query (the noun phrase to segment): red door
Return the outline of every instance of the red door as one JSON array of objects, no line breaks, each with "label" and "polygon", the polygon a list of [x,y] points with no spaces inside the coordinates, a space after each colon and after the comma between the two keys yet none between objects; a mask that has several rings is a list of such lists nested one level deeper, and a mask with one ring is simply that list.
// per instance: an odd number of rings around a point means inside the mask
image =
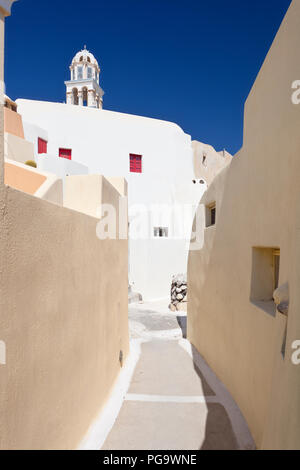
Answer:
[{"label": "red door", "polygon": [[38,154],[48,153],[47,152],[47,141],[43,140],[45,139],[38,138]]},{"label": "red door", "polygon": [[59,157],[64,158],[70,160],[72,159],[72,150],[70,149],[66,149],[60,148],[59,151]]}]

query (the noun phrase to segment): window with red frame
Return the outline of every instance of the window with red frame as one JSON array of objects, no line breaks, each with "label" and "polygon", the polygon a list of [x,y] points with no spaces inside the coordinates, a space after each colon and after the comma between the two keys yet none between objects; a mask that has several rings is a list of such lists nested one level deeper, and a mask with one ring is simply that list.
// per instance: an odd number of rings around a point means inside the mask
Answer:
[{"label": "window with red frame", "polygon": [[140,155],[130,154],[130,172],[142,173],[142,156]]},{"label": "window with red frame", "polygon": [[59,151],[59,157],[64,158],[70,160],[72,159],[72,150],[70,149],[60,148]]},{"label": "window with red frame", "polygon": [[38,154],[48,153],[47,152],[47,146],[48,142],[41,138],[38,138]]}]

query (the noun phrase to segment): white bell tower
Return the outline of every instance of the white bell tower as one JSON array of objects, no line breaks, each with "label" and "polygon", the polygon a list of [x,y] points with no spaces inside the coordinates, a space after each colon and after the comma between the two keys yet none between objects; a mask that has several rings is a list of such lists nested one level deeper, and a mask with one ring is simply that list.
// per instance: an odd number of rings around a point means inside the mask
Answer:
[{"label": "white bell tower", "polygon": [[65,82],[66,88],[66,100],[68,104],[91,107],[92,108],[103,109],[103,97],[104,93],[99,84],[100,76],[100,68],[93,54],[88,51],[85,45],[84,49],[77,53],[73,59],[70,68],[71,76],[71,80]]}]

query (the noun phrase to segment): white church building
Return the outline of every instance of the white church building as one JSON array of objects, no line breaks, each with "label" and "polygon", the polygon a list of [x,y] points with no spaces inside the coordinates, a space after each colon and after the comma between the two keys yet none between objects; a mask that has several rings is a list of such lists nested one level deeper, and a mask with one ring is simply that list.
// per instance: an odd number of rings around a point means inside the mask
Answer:
[{"label": "white church building", "polygon": [[[110,111],[103,109],[103,91],[100,86],[100,67],[93,54],[85,48],[74,56],[70,68],[71,80],[66,82],[66,104],[18,99],[16,102],[24,123],[25,139],[35,144],[35,158],[39,168],[52,172],[63,178],[76,174],[102,174],[108,177],[122,176],[126,178],[128,185],[130,255],[129,256],[129,278],[134,290],[142,295],[145,300],[165,298],[169,296],[172,276],[187,271],[187,261],[189,242],[195,208],[207,188],[206,179],[195,179],[194,156],[191,138],[176,123]],[[142,237],[136,235],[137,227],[142,224],[144,229]],[[204,209],[202,222],[204,226]]]}]

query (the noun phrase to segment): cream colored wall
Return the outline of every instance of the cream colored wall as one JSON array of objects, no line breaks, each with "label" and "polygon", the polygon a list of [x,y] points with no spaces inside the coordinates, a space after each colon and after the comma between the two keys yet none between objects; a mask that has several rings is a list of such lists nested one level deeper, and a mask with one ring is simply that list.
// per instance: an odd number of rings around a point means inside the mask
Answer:
[{"label": "cream colored wall", "polygon": [[6,158],[5,161],[5,174],[4,181],[6,185],[37,197],[59,205],[63,205],[63,189],[62,180],[55,175],[32,167]]},{"label": "cream colored wall", "polygon": [[1,307],[0,326],[1,338],[7,345],[7,365],[1,367],[0,410],[0,449],[74,449],[84,436],[89,426],[107,400],[114,382],[120,370],[119,351],[123,350],[125,359],[128,353],[127,284],[127,241],[100,241],[96,236],[96,219],[77,212],[65,209],[8,188],[5,191],[5,217],[1,219],[1,250],[0,299]]},{"label": "cream colored wall", "polygon": [[[105,217],[115,217],[115,236],[120,236],[120,238],[128,238],[128,220],[127,181],[123,178],[106,178],[101,175],[77,175],[66,177],[64,192],[64,206],[71,209],[82,212],[98,219],[103,215]],[[105,210],[102,214],[101,209],[101,204],[107,204],[111,206],[109,216]]]},{"label": "cream colored wall", "polygon": [[[197,141],[193,141],[192,144],[194,159],[194,171],[196,179],[204,179],[208,186],[209,186],[217,174],[232,161],[232,157],[227,151],[218,153],[212,146]],[[203,156],[205,156],[205,162],[203,162]]]},{"label": "cream colored wall", "polygon": [[99,175],[74,175],[66,177],[64,193],[64,206],[71,209],[87,214],[93,217],[98,217],[102,199],[102,194],[103,176]]},{"label": "cream colored wall", "polygon": [[44,183],[37,190],[34,195],[39,198],[44,200],[58,205],[63,206],[63,184],[62,179],[58,178],[54,175],[49,175]]},{"label": "cream colored wall", "polygon": [[[119,355],[121,349],[126,360],[129,348],[128,331],[128,247],[127,240],[110,240],[100,241],[96,236],[97,219],[50,203],[3,185],[3,179],[0,185],[0,338],[6,343],[7,365],[0,365],[0,449],[74,449],[81,441],[90,425],[106,402],[120,370]],[[4,155],[3,128],[3,105],[0,109],[0,169],[3,165]],[[0,14],[0,81],[3,77],[3,19]],[[114,199],[118,196],[114,188]]]},{"label": "cream colored wall", "polygon": [[128,194],[128,184],[126,179],[121,177],[106,177],[107,181],[109,181],[110,184],[114,186],[117,191],[123,196],[127,196]]},{"label": "cream colored wall", "polygon": [[32,143],[25,140],[12,134],[5,132],[4,137],[4,149],[5,157],[16,161],[22,163],[24,163],[29,160],[34,160],[34,147]]},{"label": "cream colored wall", "polygon": [[42,175],[26,169],[20,166],[14,165],[16,164],[5,162],[5,184],[21,191],[25,192],[29,194],[34,194],[46,180],[46,177]]},{"label": "cream colored wall", "polygon": [[[128,240],[112,240],[100,241],[96,236],[96,219],[49,203],[9,188],[1,187],[1,197],[4,215],[0,220],[1,271],[0,278],[0,325],[1,339],[7,345],[7,365],[1,367],[0,412],[0,449],[68,449],[75,448],[106,401],[120,369],[118,353],[122,350],[126,359],[128,352]],[[116,202],[120,194],[108,183],[103,183],[102,200]]]},{"label": "cream colored wall", "polygon": [[4,129],[6,133],[12,134],[23,139],[24,139],[24,132],[22,120],[22,116],[16,112],[11,110],[11,109],[5,107],[4,110]]},{"label": "cream colored wall", "polygon": [[[229,167],[216,178],[203,199],[204,205],[216,200],[217,214],[217,225],[206,229],[204,249],[198,252],[190,252],[189,263],[189,275],[188,336],[232,393],[248,422],[258,448],[300,449],[300,369],[291,362],[292,342],[300,338],[300,298],[299,294],[300,276],[300,201],[299,195],[300,179],[300,107],[291,103],[291,83],[300,77],[300,62],[296,60],[300,35],[300,1],[293,2],[254,85],[245,105],[245,127],[243,148],[233,159]],[[250,302],[252,267],[252,247],[279,247],[281,252],[279,285],[289,281],[291,301],[288,318],[288,334],[285,360],[281,354],[286,322],[286,318],[279,313],[272,317],[268,302],[257,304]]]}]

